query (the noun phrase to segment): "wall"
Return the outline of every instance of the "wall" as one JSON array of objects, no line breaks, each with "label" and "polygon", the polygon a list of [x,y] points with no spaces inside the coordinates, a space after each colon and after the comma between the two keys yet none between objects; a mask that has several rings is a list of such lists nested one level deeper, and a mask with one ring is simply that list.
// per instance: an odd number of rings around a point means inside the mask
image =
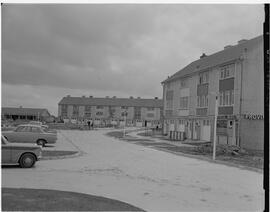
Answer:
[{"label": "wall", "polygon": [[58,104],[58,117],[60,117],[62,113],[62,105]]},{"label": "wall", "polygon": [[263,150],[264,146],[264,135],[263,137],[264,131],[264,121],[262,120],[254,120],[242,119],[241,124],[241,147],[246,149]]},{"label": "wall", "polygon": [[72,117],[73,113],[73,105],[68,105],[67,110],[67,117],[70,118]]},{"label": "wall", "polygon": [[214,115],[215,113],[215,104],[216,98],[215,98],[219,93],[219,75],[220,71],[219,67],[215,67],[210,71],[209,72],[209,84],[208,91],[209,95],[208,100],[208,112],[207,110],[208,115]]},{"label": "wall", "polygon": [[242,95],[243,99],[242,104],[242,114],[248,113],[259,114],[263,114],[264,106],[264,80],[263,57],[263,49],[262,42],[260,42],[260,45],[255,47],[252,49],[248,49],[246,53],[244,54],[243,69],[243,84]]},{"label": "wall", "polygon": [[196,75],[191,76],[188,81],[187,85],[190,89],[189,107],[189,115],[196,115],[197,101],[197,86],[199,78],[197,73]]},{"label": "wall", "polygon": [[79,117],[84,117],[84,112],[85,106],[79,106]]}]

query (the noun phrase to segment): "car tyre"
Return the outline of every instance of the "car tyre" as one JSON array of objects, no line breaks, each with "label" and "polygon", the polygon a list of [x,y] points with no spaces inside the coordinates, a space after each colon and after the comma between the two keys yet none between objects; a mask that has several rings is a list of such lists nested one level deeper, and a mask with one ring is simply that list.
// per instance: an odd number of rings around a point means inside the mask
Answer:
[{"label": "car tyre", "polygon": [[30,168],[35,164],[36,160],[35,156],[33,154],[29,153],[26,153],[22,155],[19,161],[20,166],[23,168]]},{"label": "car tyre", "polygon": [[39,146],[45,147],[46,142],[45,141],[45,140],[40,139],[38,140],[37,141],[37,145],[41,145]]}]

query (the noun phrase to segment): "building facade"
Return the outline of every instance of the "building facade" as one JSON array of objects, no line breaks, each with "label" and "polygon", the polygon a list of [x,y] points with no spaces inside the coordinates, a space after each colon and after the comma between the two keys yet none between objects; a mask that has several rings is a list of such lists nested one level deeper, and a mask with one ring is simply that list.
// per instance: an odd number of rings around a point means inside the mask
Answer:
[{"label": "building facade", "polygon": [[163,87],[164,111],[164,127],[163,131],[165,135],[172,131],[176,131],[185,132],[185,138],[193,140],[198,140],[213,141],[214,119],[217,97],[217,109],[218,113],[217,120],[217,142],[220,144],[227,144],[240,146],[247,149],[263,150],[264,110],[264,91],[263,46],[263,37],[260,36],[249,40],[242,40],[233,46],[226,46],[223,50],[208,56],[204,54],[197,60],[191,63],[161,83]]},{"label": "building facade", "polygon": [[19,120],[24,121],[37,120],[42,121],[46,121],[46,122],[51,119],[51,115],[47,109],[37,108],[31,108],[17,107],[19,108],[13,107],[2,107],[2,120],[6,120],[19,121]]},{"label": "building facade", "polygon": [[161,123],[162,116],[163,112],[163,101],[156,97],[152,99],[148,99],[134,98],[133,97],[127,98],[108,97],[104,98],[96,98],[92,96],[86,97],[85,96],[79,97],[72,97],[68,95],[68,96],[62,98],[58,105],[58,117],[66,121],[74,121],[72,122],[91,120],[97,125],[124,125],[124,121],[130,126],[145,126],[145,124],[148,126],[153,126]]}]

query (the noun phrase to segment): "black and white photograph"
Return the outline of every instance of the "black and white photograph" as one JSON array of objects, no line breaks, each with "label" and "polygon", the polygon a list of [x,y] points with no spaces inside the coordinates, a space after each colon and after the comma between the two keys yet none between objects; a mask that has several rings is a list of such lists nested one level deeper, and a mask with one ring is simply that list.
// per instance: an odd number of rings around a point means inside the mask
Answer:
[{"label": "black and white photograph", "polygon": [[265,119],[269,119],[264,106],[270,104],[265,101],[266,90],[265,81],[266,65],[269,69],[269,5],[262,2],[224,3],[154,2],[63,2],[40,3],[16,3],[6,2],[1,5],[1,211],[177,211],[181,212],[220,211],[266,211],[266,182],[264,176],[265,167],[269,167],[269,154],[265,160],[265,128]]}]

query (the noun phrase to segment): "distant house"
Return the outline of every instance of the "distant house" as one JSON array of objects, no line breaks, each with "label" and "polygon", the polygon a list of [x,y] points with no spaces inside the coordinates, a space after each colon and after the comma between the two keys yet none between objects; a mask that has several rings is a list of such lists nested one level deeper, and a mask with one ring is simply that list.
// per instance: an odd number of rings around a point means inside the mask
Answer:
[{"label": "distant house", "polygon": [[23,120],[28,121],[33,120],[46,121],[51,118],[51,116],[47,109],[37,108],[25,108],[21,107],[17,108],[13,107],[2,107],[2,120],[12,120],[14,121],[19,120]]},{"label": "distant house", "polygon": [[146,126],[144,125],[150,126],[155,125],[161,123],[162,116],[163,110],[162,104],[163,104],[162,100],[156,97],[152,99],[134,98],[133,97],[127,98],[108,97],[102,98],[96,98],[92,96],[86,97],[85,96],[79,97],[72,97],[68,95],[68,96],[62,98],[58,105],[58,117],[64,120],[76,121],[91,120],[95,123],[99,125],[100,124],[109,125],[107,124],[118,125],[123,125],[125,120],[129,126]]}]

